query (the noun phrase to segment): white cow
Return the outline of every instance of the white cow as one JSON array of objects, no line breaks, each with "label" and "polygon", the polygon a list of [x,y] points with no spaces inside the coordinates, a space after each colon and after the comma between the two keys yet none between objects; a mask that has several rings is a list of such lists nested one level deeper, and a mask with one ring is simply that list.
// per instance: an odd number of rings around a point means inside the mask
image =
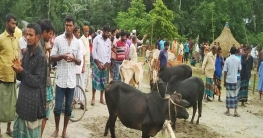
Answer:
[{"label": "white cow", "polygon": [[144,70],[143,69],[143,64],[144,66],[145,62],[139,62],[137,63],[133,61],[125,60],[124,60],[119,69],[119,70],[121,77],[122,81],[135,87],[135,84],[139,85],[138,86],[138,90],[139,88],[139,86],[143,79],[143,74]]}]

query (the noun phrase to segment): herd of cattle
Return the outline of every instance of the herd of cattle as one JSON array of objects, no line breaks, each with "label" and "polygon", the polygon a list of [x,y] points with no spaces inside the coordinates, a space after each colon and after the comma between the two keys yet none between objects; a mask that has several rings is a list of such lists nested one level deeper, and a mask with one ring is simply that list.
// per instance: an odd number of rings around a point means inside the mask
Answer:
[{"label": "herd of cattle", "polygon": [[198,118],[195,124],[199,124],[199,118],[201,117],[202,107],[202,101],[204,93],[204,82],[198,77],[192,76],[192,70],[190,66],[183,64],[175,66],[169,66],[164,69],[157,75],[153,64],[151,64],[151,70],[150,89],[151,87],[150,93],[141,92],[140,90],[135,88],[135,84],[139,85],[142,81],[143,77],[143,67],[144,63],[137,63],[130,61],[124,61],[120,68],[120,73],[123,81],[111,81],[107,87],[105,93],[105,97],[109,113],[109,118],[106,125],[104,136],[108,134],[108,129],[110,129],[111,137],[115,138],[115,124],[117,116],[123,125],[129,128],[140,130],[142,131],[142,138],[150,138],[150,136],[155,136],[163,127],[164,122],[169,119],[172,123],[172,127],[175,131],[176,125],[176,118],[181,119],[188,119],[189,115],[185,108],[193,107],[193,112],[191,122],[192,124],[193,122],[197,108],[198,110]]}]

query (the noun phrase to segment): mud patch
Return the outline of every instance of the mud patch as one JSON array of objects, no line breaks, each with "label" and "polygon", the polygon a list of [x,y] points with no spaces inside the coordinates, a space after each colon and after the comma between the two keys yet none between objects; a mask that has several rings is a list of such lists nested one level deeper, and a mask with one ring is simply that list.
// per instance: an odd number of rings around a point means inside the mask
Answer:
[{"label": "mud patch", "polygon": [[[187,121],[186,123],[184,120],[178,120],[177,123],[177,129],[175,133],[176,137],[183,138],[214,138],[225,137],[221,135],[210,129],[206,126],[201,124],[199,125],[191,124]],[[92,132],[91,135],[94,138],[102,138],[104,134],[105,127],[108,117],[104,116],[99,116],[101,117],[94,117],[90,118],[85,126],[86,128]],[[136,130],[127,128],[124,126],[122,124],[119,120],[117,120],[115,126],[115,131],[116,137],[121,138],[140,138],[141,136],[141,131]],[[157,138],[163,138],[162,131],[161,131],[154,137]],[[107,137],[104,138],[110,138],[111,136],[110,132],[109,130]]]},{"label": "mud patch", "polygon": [[[102,136],[104,135],[104,134],[106,123],[108,119],[108,117],[104,116],[101,116],[97,117],[93,117],[88,119],[87,125],[84,126],[93,133],[91,133],[92,138],[102,138],[102,137],[106,138],[110,138],[111,136],[110,131],[108,131],[108,133],[107,137]],[[132,129],[130,129],[126,127],[117,119],[116,123],[115,124],[115,133],[117,138],[140,138],[141,136],[141,131],[136,130]]]},{"label": "mud patch", "polygon": [[216,138],[223,137],[223,136],[212,130],[209,127],[202,124],[197,125],[195,124],[190,124],[190,122],[182,120],[177,120],[176,128],[176,134],[175,132],[176,137],[183,138]]}]

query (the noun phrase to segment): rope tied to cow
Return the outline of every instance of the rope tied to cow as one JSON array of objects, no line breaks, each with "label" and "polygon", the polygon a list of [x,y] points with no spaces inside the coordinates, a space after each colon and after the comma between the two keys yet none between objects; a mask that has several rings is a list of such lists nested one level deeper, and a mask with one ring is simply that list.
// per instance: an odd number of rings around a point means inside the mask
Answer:
[{"label": "rope tied to cow", "polygon": [[176,107],[177,106],[183,108],[184,108],[184,107],[180,105],[175,103],[170,97],[166,98],[168,99],[168,116],[170,121],[171,119],[171,107],[170,109],[171,105],[171,102],[173,104],[175,109],[174,108],[175,112],[177,112]]},{"label": "rope tied to cow", "polygon": [[[167,121],[166,119],[163,125],[163,132],[168,132],[166,131],[167,129],[169,133],[171,137],[172,138],[176,138],[171,127],[172,122],[171,121],[171,108],[170,110],[171,102],[174,106],[176,112],[176,106],[182,107],[184,107],[180,105],[175,103],[169,96],[168,98],[166,98],[168,101],[168,114],[169,118]],[[164,134],[165,136],[166,138],[166,133]]]}]

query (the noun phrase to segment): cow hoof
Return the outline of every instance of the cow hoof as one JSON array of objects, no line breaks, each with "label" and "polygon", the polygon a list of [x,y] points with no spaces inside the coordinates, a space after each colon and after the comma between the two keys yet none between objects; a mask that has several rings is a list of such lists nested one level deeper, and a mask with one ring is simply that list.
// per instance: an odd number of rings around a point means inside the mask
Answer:
[{"label": "cow hoof", "polygon": [[193,124],[193,121],[191,121],[190,124]]},{"label": "cow hoof", "polygon": [[200,122],[196,122],[196,125],[200,124],[198,123]]}]

